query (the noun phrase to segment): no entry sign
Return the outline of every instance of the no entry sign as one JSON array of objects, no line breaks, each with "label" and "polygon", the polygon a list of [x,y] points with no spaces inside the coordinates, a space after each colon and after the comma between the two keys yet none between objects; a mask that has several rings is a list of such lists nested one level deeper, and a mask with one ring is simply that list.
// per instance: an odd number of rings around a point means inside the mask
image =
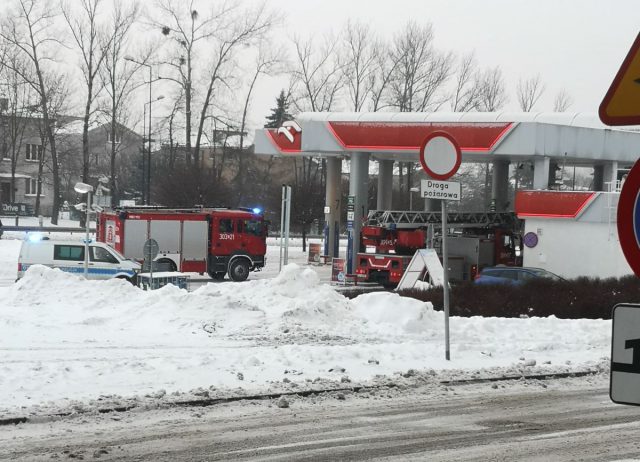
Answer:
[{"label": "no entry sign", "polygon": [[617,225],[620,244],[626,259],[628,263],[636,275],[640,277],[640,202],[639,198],[640,194],[640,161],[637,161],[629,173],[622,189],[619,201],[617,215]]},{"label": "no entry sign", "polygon": [[422,145],[420,151],[420,162],[426,174],[432,178],[439,180],[445,180],[456,174],[461,162],[461,150],[457,142],[449,133],[442,131],[436,131],[427,136]]}]

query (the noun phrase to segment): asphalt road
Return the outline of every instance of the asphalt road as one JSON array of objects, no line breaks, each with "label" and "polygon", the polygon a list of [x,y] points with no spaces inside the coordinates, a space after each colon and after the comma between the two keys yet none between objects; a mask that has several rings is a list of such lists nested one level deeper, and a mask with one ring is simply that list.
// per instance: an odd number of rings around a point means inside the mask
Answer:
[{"label": "asphalt road", "polygon": [[451,388],[441,397],[431,392],[415,390],[387,398],[384,391],[348,396],[342,401],[333,396],[294,400],[288,409],[278,408],[273,401],[241,402],[202,408],[180,408],[130,411],[126,413],[85,415],[51,422],[32,423],[0,428],[0,460],[48,461],[53,460],[202,461],[373,460],[488,461],[550,461],[581,460],[608,461],[640,458],[640,408],[612,404],[600,380],[599,388],[552,389],[543,384],[534,386],[533,390],[507,391],[489,384],[480,385],[472,392],[459,394]]}]

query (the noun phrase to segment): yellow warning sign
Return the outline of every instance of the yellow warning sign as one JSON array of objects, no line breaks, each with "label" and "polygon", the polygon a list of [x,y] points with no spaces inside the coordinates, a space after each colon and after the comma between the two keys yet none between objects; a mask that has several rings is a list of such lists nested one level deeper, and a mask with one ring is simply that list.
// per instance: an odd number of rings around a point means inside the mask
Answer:
[{"label": "yellow warning sign", "polygon": [[640,33],[633,44],[614,79],[601,104],[599,110],[599,115],[602,122],[608,125],[616,126],[621,125],[640,125]]}]

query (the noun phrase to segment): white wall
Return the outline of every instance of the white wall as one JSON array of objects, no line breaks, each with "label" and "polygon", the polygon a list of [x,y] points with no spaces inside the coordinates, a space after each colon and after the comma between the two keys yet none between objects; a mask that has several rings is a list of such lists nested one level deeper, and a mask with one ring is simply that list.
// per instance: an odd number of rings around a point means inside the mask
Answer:
[{"label": "white wall", "polygon": [[527,218],[525,222],[525,233],[534,232],[538,235],[539,241],[537,246],[533,248],[524,247],[523,265],[529,267],[536,267],[545,269],[566,278],[574,278],[579,276],[600,277],[618,277],[633,273],[626,261],[619,244],[616,223],[605,223],[581,222],[570,219],[547,219]]}]

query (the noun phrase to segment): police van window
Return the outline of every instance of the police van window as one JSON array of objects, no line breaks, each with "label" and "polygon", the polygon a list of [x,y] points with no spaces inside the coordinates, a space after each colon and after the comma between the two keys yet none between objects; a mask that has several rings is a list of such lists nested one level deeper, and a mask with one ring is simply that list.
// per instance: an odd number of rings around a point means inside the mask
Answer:
[{"label": "police van window", "polygon": [[54,259],[58,260],[77,261],[84,261],[84,246],[60,245],[54,245]]},{"label": "police van window", "polygon": [[252,220],[246,220],[245,219],[244,224],[245,233],[257,236],[261,236],[262,234],[262,226],[261,222]]},{"label": "police van window", "polygon": [[219,229],[221,233],[232,233],[233,231],[233,223],[231,219],[221,219],[219,223]]},{"label": "police van window", "polygon": [[100,247],[91,247],[90,257],[91,261],[107,263],[118,263],[118,261],[107,249]]}]

